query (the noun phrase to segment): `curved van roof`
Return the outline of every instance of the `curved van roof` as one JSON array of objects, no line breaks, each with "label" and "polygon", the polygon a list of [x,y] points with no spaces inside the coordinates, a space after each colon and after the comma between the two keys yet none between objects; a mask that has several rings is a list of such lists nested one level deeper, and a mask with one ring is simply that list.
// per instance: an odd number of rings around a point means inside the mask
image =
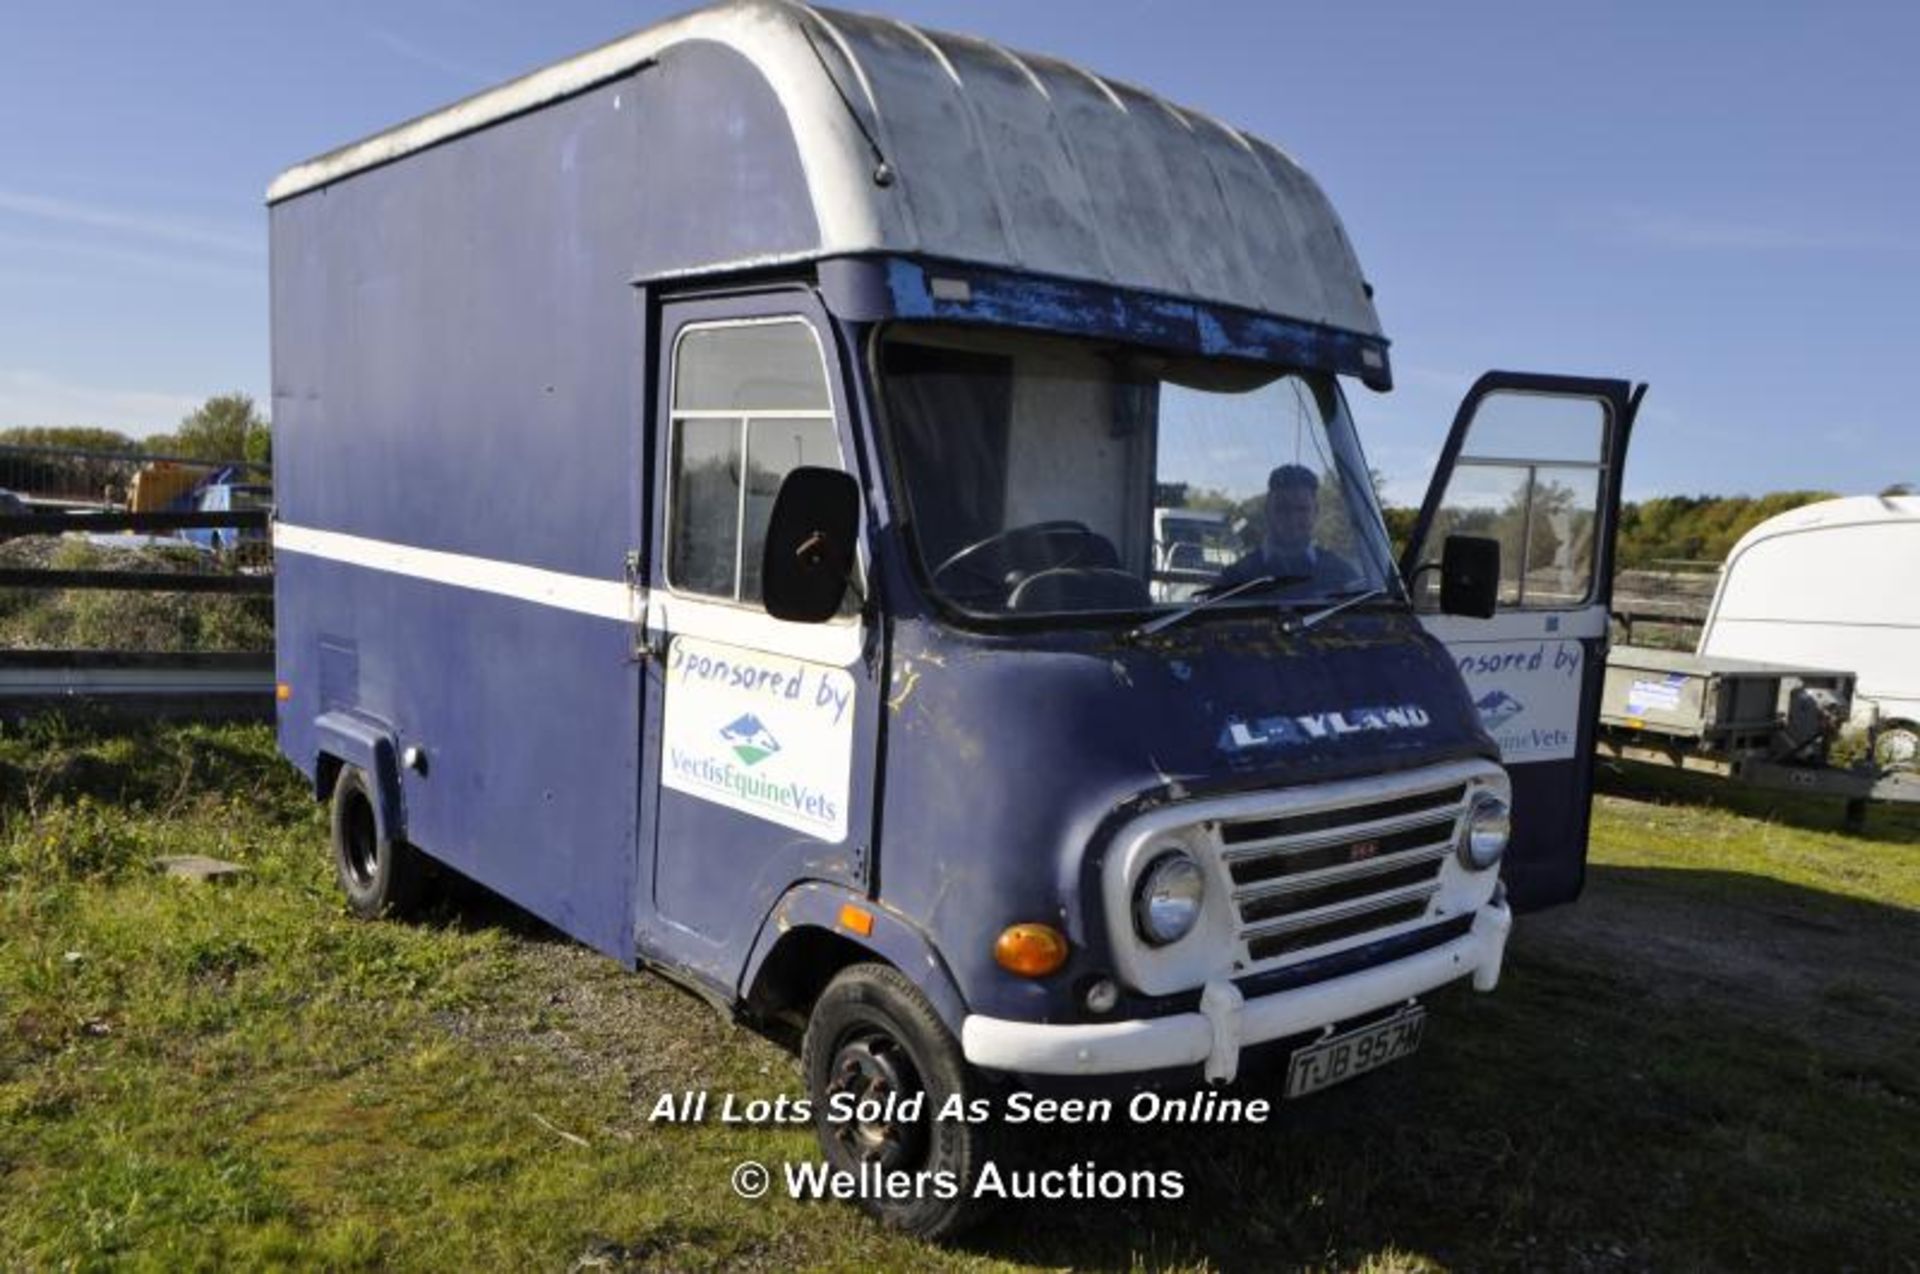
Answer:
[{"label": "curved van roof", "polygon": [[[989,41],[779,0],[729,0],[653,26],[287,170],[268,189],[269,204],[280,203],[624,76],[670,70],[677,59],[697,59],[700,71],[673,78],[666,111],[699,112],[772,90],[798,158],[798,190],[771,194],[810,203],[817,236],[797,249],[789,239],[742,245],[740,231],[657,264],[662,276],[863,253],[907,253],[1225,304],[1378,338],[1381,329],[1352,247],[1330,202],[1303,169],[1275,147],[1192,110],[1057,59],[1013,52]],[[715,88],[716,67],[739,84]],[[665,182],[643,196],[672,199]],[[715,62],[714,45],[738,56]]]}]

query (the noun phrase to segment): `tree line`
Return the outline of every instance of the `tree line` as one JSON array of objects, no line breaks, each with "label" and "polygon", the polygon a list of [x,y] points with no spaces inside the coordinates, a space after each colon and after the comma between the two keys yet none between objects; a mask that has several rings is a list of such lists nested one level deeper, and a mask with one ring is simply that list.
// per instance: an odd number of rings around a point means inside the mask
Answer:
[{"label": "tree line", "polygon": [[219,464],[246,461],[265,466],[271,462],[271,429],[250,396],[237,393],[214,396],[183,418],[173,432],[136,438],[118,430],[94,427],[19,427],[0,429],[0,447],[43,449],[0,453],[0,488],[46,498],[121,500],[143,456],[154,455]]},{"label": "tree line", "polygon": [[[1836,493],[1822,490],[1788,490],[1756,496],[1681,495],[1656,497],[1642,501],[1623,503],[1616,545],[1616,570],[1660,569],[1683,563],[1721,564],[1741,537],[1765,520],[1803,505],[1836,498]],[[1383,513],[1397,553],[1412,534],[1419,510],[1405,507],[1385,507]],[[1915,494],[1913,484],[1896,483],[1879,492],[1884,497]]]},{"label": "tree line", "polygon": [[114,454],[150,454],[211,461],[248,461],[263,465],[271,462],[271,427],[249,394],[235,393],[212,396],[188,415],[170,432],[136,438],[114,429],[90,427],[17,427],[0,429],[0,445],[73,449]]},{"label": "tree line", "polygon": [[1623,505],[1615,558],[1620,569],[1654,569],[1677,563],[1722,563],[1738,540],[1762,521],[1806,504],[1836,498],[1833,492],[1814,490],[1791,490],[1756,496],[1665,496]]}]

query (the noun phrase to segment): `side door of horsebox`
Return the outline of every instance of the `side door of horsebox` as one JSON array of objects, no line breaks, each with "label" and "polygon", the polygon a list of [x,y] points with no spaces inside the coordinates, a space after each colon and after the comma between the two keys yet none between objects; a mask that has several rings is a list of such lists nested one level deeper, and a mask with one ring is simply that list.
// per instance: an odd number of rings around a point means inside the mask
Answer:
[{"label": "side door of horsebox", "polygon": [[793,467],[824,466],[858,472],[836,333],[811,293],[799,290],[665,303],[660,310],[654,452],[656,492],[644,638],[648,670],[642,797],[643,827],[651,827],[652,862],[641,866],[636,929],[641,956],[683,969],[716,992],[730,994],[763,919],[792,882],[824,879],[866,892],[870,863],[879,691],[874,623],[851,599],[834,619],[816,625],[776,621],[761,605],[760,579],[765,530],[781,480]]},{"label": "side door of horsebox", "polygon": [[[1459,409],[1401,565],[1425,626],[1453,655],[1486,729],[1498,745],[1513,784],[1513,834],[1502,870],[1514,908],[1526,911],[1573,900],[1583,885],[1591,802],[1595,733],[1609,637],[1609,610],[1622,469],[1635,413],[1645,388],[1623,381],[1490,371],[1473,386]],[[1438,613],[1438,573],[1415,568],[1439,560],[1448,535],[1488,536],[1500,543],[1501,571],[1497,610],[1489,620]]]}]

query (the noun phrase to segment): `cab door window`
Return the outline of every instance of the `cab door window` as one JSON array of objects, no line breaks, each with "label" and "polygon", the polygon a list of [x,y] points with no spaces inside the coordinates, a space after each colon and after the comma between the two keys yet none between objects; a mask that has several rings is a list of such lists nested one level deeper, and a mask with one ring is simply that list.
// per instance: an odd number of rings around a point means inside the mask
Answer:
[{"label": "cab door window", "polygon": [[[1425,542],[1438,547],[1451,533],[1494,538],[1501,544],[1501,609],[1566,609],[1583,605],[1592,595],[1599,544],[1596,514],[1605,478],[1607,410],[1594,398],[1496,390],[1481,400]],[[1425,610],[1438,609],[1438,574],[1430,571],[1421,577],[1417,603]]]},{"label": "cab door window", "polygon": [[786,474],[797,466],[842,467],[823,354],[813,326],[799,319],[774,319],[690,326],[681,330],[674,355],[669,488],[668,581],[676,592],[750,604],[760,603],[760,560],[773,501]]}]

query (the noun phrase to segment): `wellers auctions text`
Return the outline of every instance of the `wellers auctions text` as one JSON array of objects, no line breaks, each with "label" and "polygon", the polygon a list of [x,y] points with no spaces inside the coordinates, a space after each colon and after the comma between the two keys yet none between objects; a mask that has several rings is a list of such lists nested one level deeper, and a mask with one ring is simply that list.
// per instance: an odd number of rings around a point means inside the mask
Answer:
[{"label": "wellers auctions text", "polygon": [[[1091,1161],[1065,1168],[1037,1170],[1004,1170],[990,1160],[983,1163],[973,1183],[972,1198],[1010,1200],[1181,1200],[1186,1190],[1180,1170],[1103,1170]],[[961,1195],[963,1182],[954,1172],[886,1170],[876,1163],[862,1163],[855,1172],[835,1169],[822,1162],[784,1164],[785,1187],[790,1198],[806,1200],[831,1199],[845,1201],[858,1199],[896,1201],[927,1199],[953,1200]]]},{"label": "wellers auctions text", "polygon": [[[930,1114],[937,1121],[1047,1125],[1102,1124],[1123,1121],[1134,1124],[1258,1124],[1267,1122],[1273,1110],[1270,1099],[1237,1097],[1209,1089],[1172,1095],[1146,1090],[1125,1098],[1057,1098],[1016,1091],[997,1098],[951,1096],[931,1106],[925,1092],[864,1097],[851,1093],[832,1093],[822,1114],[826,1123],[916,1122]],[[784,1094],[770,1098],[744,1098],[736,1094],[695,1091],[661,1094],[648,1114],[649,1122],[681,1124],[800,1125],[815,1121],[814,1102]]]}]

